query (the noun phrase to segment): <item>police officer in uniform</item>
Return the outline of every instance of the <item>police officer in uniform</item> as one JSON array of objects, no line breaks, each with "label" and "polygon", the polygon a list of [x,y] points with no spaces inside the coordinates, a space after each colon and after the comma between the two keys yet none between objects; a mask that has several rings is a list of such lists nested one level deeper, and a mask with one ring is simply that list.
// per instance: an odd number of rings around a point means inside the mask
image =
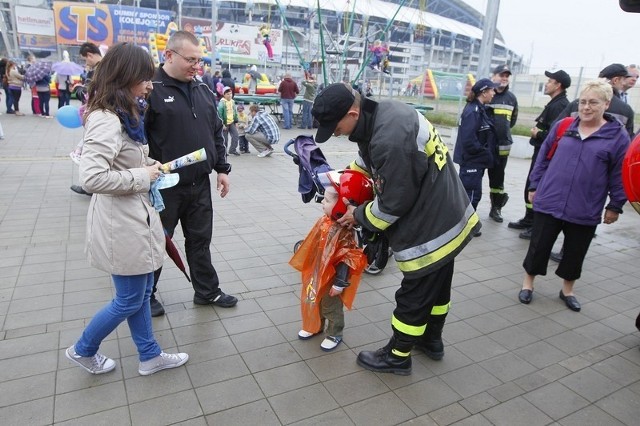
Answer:
[{"label": "police officer in uniform", "polygon": [[501,214],[501,209],[507,202],[509,198],[504,189],[505,170],[512,143],[511,128],[516,124],[518,112],[518,105],[516,97],[509,89],[509,81],[512,73],[507,65],[498,65],[493,72],[492,81],[498,84],[495,95],[489,105],[489,109],[493,114],[496,132],[498,147],[498,151],[495,160],[494,166],[488,169],[491,203],[490,218],[499,223],[503,223],[503,218]]},{"label": "police officer in uniform", "polygon": [[[453,161],[460,165],[459,174],[460,178],[474,209],[476,210],[482,196],[482,182],[485,169],[493,166],[497,154],[495,129],[492,117],[488,114],[486,105],[493,99],[497,85],[489,79],[485,78],[477,81],[473,86],[467,98],[467,103],[461,115],[458,129],[458,133],[454,151]],[[478,230],[474,236],[480,236],[482,232]]]}]

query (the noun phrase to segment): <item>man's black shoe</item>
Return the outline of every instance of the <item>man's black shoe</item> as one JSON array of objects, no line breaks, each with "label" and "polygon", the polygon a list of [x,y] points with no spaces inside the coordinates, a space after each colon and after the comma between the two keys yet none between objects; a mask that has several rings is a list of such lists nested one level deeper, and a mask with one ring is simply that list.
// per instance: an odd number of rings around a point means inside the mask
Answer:
[{"label": "man's black shoe", "polygon": [[74,192],[78,194],[90,196],[92,196],[92,194],[87,192],[79,185],[71,185],[70,189]]},{"label": "man's black shoe", "polygon": [[522,218],[517,221],[513,222],[509,222],[508,227],[508,228],[515,229],[526,229],[531,228],[533,224],[531,221],[525,220],[525,218]]},{"label": "man's black shoe", "polygon": [[199,305],[213,305],[225,308],[233,307],[237,304],[238,300],[236,297],[220,292],[219,295],[211,299],[205,299],[194,296],[193,303]]},{"label": "man's black shoe", "polygon": [[389,350],[385,350],[383,348],[376,351],[364,351],[360,352],[357,358],[357,364],[368,370],[383,373],[393,373],[399,375],[407,375],[411,374],[412,364],[410,355],[406,357],[399,357],[392,354]]},{"label": "man's black shoe", "polygon": [[532,228],[529,228],[524,231],[520,233],[519,234],[519,238],[527,240],[531,240],[532,234]]},{"label": "man's black shoe", "polygon": [[165,311],[162,305],[157,299],[154,298],[150,299],[151,316],[153,317],[157,317],[161,316],[165,314]]},{"label": "man's black shoe", "polygon": [[559,252],[551,252],[550,257],[550,259],[554,261],[560,263],[563,257],[563,252],[562,250]]}]

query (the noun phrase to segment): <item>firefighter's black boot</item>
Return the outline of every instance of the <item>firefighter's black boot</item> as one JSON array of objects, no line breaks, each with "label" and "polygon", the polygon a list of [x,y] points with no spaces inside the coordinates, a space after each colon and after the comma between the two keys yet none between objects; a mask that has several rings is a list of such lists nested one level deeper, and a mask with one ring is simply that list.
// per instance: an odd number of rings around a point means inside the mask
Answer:
[{"label": "firefighter's black boot", "polygon": [[421,350],[430,358],[434,360],[441,360],[444,356],[444,346],[442,340],[442,331],[444,326],[446,314],[442,318],[438,317],[437,319],[433,320],[427,324],[427,328],[424,335],[416,341],[415,347]]},{"label": "firefighter's black boot", "polygon": [[397,346],[395,335],[386,346],[375,351],[364,351],[360,352],[357,358],[357,364],[368,370],[384,373],[393,373],[399,375],[407,375],[411,374],[412,368],[412,363],[409,349],[407,356],[401,356],[393,353],[393,349]]},{"label": "firefighter's black boot", "polygon": [[495,221],[499,223],[503,223],[503,218],[501,214],[501,209],[507,202],[509,198],[507,193],[490,193],[491,207],[489,216]]},{"label": "firefighter's black boot", "polygon": [[526,210],[525,216],[517,221],[509,222],[508,227],[512,229],[518,229],[525,230],[532,227],[533,223],[533,212],[532,208],[527,207]]}]

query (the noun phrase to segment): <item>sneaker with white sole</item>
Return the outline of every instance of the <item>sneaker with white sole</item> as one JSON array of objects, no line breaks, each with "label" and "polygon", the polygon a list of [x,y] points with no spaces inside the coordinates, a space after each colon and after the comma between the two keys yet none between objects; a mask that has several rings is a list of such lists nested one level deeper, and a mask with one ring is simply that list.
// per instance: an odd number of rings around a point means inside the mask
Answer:
[{"label": "sneaker with white sole", "polygon": [[330,351],[334,350],[342,341],[342,338],[339,336],[327,336],[323,341],[320,346],[323,351]]},{"label": "sneaker with white sole", "polygon": [[160,355],[148,361],[140,362],[138,371],[140,375],[150,375],[161,370],[175,368],[183,365],[189,360],[189,355],[185,353],[168,354],[163,352]]},{"label": "sneaker with white sole", "polygon": [[103,374],[112,371],[116,365],[115,361],[99,353],[89,357],[84,357],[77,354],[75,350],[75,346],[73,345],[67,349],[65,353],[67,358],[92,374]]},{"label": "sneaker with white sole", "polygon": [[321,331],[317,333],[312,333],[304,330],[300,330],[298,333],[298,338],[301,340],[307,340],[315,336],[321,332]]},{"label": "sneaker with white sole", "polygon": [[257,153],[257,157],[263,158],[268,156],[272,154],[274,151],[272,148],[268,148],[266,149],[258,154]]}]

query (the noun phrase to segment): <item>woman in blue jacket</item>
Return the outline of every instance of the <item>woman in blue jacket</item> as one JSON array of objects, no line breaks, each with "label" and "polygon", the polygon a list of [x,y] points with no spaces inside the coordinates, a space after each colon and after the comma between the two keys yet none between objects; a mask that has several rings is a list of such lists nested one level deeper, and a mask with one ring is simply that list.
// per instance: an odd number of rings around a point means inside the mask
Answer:
[{"label": "woman in blue jacket", "polygon": [[[454,162],[460,165],[459,175],[465,189],[473,207],[476,210],[482,196],[482,181],[485,169],[491,167],[494,162],[494,152],[496,148],[495,132],[493,122],[486,111],[485,105],[491,102],[495,93],[496,84],[489,79],[485,78],[477,81],[473,86],[467,98],[467,103],[460,118],[456,143],[454,150]],[[474,236],[480,236],[481,232],[477,230]]]},{"label": "woman in blue jacket", "polygon": [[549,256],[560,231],[564,233],[564,254],[555,273],[564,281],[559,296],[569,309],[580,312],[581,306],[573,292],[575,281],[581,276],[582,266],[597,225],[602,221],[606,224],[615,223],[627,200],[622,185],[622,162],[629,143],[629,135],[623,125],[612,116],[606,113],[613,96],[612,86],[601,79],[585,84],[578,101],[578,116],[557,143],[553,154],[548,154],[552,148],[559,123],[552,127],[541,148],[530,177],[529,201],[533,203],[534,217],[530,246],[523,264],[525,276],[519,299],[521,303],[528,304],[532,301],[533,285],[535,275],[546,275]]}]

